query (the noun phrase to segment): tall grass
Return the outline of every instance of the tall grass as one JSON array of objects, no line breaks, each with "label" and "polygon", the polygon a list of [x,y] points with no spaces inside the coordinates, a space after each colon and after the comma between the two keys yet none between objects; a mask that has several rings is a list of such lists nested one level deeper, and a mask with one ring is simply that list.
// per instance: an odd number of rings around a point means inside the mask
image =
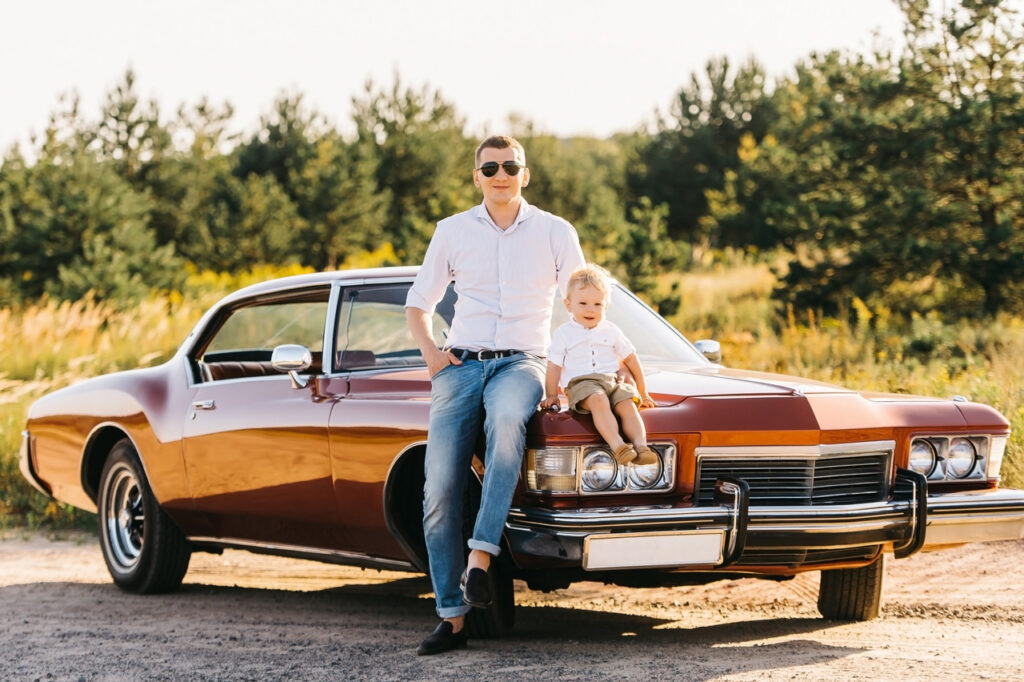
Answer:
[{"label": "tall grass", "polygon": [[[717,338],[722,344],[725,361],[730,366],[795,375],[842,384],[855,389],[952,397],[958,394],[996,407],[1011,421],[1013,432],[1002,471],[1006,485],[1024,487],[1024,320],[1003,315],[993,320],[947,325],[933,318],[897,319],[885,309],[871,310],[857,299],[849,302],[849,317],[820,319],[809,311],[778,310],[768,297],[776,282],[771,264],[734,254],[723,263],[705,265],[695,272],[664,274],[658,284],[667,291],[676,284],[683,303],[670,321],[690,338]],[[41,394],[87,377],[111,371],[156,364],[169,358],[205,309],[224,293],[255,281],[303,271],[299,268],[263,268],[237,276],[193,272],[183,293],[156,294],[129,310],[93,300],[71,303],[46,300],[20,308],[0,308],[0,464],[0,525],[19,523],[59,527],[90,522],[89,515],[49,501],[27,486],[17,469],[17,451],[28,405]]]}]

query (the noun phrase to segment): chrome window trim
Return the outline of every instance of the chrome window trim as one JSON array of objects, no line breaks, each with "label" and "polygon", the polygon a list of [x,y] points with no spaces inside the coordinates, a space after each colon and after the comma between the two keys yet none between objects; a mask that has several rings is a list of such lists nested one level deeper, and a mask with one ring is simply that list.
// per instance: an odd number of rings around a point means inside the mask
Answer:
[{"label": "chrome window trim", "polygon": [[241,382],[260,381],[287,379],[291,377],[286,373],[280,373],[281,374],[251,376],[247,377],[236,377],[206,381],[199,383],[193,385],[197,386],[215,386],[228,385]]},{"label": "chrome window trim", "polygon": [[334,367],[334,344],[337,333],[336,327],[345,290],[366,285],[383,285],[406,284],[411,287],[414,279],[407,277],[389,277],[382,278],[336,281],[332,283],[336,290],[332,290],[331,306],[325,326],[324,345],[324,357],[329,344],[331,350],[330,363],[330,371],[324,370],[323,375],[331,378],[340,377],[347,377],[355,374],[406,371],[427,368],[426,362],[419,364],[403,366],[388,366],[340,369]]},{"label": "chrome window trim", "polygon": [[[182,360],[186,373],[187,384],[189,388],[215,383],[219,384],[228,381],[234,381],[238,379],[227,379],[212,381],[196,381],[193,371],[193,354],[203,337],[203,333],[222,311],[228,308],[249,307],[256,304],[261,299],[287,295],[300,291],[314,291],[318,289],[328,291],[328,299],[326,303],[330,307],[334,287],[340,284],[336,279],[332,281],[296,283],[245,297],[235,297],[236,292],[228,295],[206,311],[188,334],[176,353]],[[329,307],[326,316],[332,314]],[[247,376],[240,379],[249,379]]]},{"label": "chrome window trim", "polygon": [[334,349],[336,332],[335,327],[338,318],[342,289],[342,283],[338,281],[332,281],[328,303],[328,309],[323,332],[321,363],[321,376],[335,376],[335,354]]}]

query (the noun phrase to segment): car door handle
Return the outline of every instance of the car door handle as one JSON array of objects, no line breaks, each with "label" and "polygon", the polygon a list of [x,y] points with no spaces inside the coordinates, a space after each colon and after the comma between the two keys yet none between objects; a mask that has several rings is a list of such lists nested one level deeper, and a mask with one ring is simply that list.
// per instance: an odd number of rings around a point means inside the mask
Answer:
[{"label": "car door handle", "polygon": [[215,400],[200,400],[192,403],[192,407],[197,410],[210,410],[215,409]]}]

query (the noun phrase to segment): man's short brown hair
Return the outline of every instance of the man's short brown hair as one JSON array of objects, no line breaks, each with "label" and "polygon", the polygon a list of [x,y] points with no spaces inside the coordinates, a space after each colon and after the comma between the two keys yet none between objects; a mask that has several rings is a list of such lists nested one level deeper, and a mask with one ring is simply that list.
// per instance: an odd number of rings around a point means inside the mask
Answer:
[{"label": "man's short brown hair", "polygon": [[521,143],[513,137],[501,135],[495,135],[487,138],[480,143],[477,148],[475,154],[475,163],[478,164],[482,150],[488,148],[502,149],[513,148],[521,158],[518,160],[525,165],[525,151]]}]

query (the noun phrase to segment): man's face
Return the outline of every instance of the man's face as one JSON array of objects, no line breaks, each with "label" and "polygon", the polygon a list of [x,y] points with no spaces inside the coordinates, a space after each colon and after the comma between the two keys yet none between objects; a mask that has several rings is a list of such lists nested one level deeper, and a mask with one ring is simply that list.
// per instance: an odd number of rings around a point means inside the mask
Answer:
[{"label": "man's face", "polygon": [[606,295],[595,287],[590,285],[582,287],[575,287],[570,290],[564,302],[568,311],[577,322],[588,329],[594,328],[604,319],[606,304]]},{"label": "man's face", "polygon": [[481,189],[485,200],[488,204],[504,205],[518,201],[521,196],[522,189],[529,183],[529,170],[523,167],[518,174],[510,176],[501,165],[505,161],[514,161],[522,165],[524,160],[517,150],[511,147],[506,149],[486,148],[481,150],[477,164],[478,168],[487,162],[494,162],[500,165],[497,172],[493,177],[485,177],[480,170],[473,170],[474,184]]}]

